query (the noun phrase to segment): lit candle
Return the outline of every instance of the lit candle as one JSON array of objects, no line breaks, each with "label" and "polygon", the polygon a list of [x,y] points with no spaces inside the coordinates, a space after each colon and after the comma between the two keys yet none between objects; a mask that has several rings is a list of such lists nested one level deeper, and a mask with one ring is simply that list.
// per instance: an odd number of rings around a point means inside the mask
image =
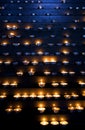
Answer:
[{"label": "lit candle", "polygon": [[59,122],[54,118],[52,118],[50,123],[52,124],[50,125],[59,125]]},{"label": "lit candle", "polygon": [[45,85],[45,81],[44,83],[43,79],[41,79],[38,84],[40,88],[41,87],[44,87]]},{"label": "lit candle", "polygon": [[40,123],[40,124],[45,126],[49,124],[49,123],[46,118],[43,118],[41,122]]},{"label": "lit candle", "polygon": [[35,72],[33,68],[32,68],[28,71],[29,75],[34,75]]}]

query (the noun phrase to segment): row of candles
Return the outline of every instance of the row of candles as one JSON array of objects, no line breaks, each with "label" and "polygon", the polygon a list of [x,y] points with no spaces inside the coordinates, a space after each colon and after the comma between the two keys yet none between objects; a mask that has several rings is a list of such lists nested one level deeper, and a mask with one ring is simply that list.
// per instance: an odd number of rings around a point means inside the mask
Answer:
[{"label": "row of candles", "polygon": [[[0,83],[2,86],[18,86],[18,84],[19,84],[17,80],[5,80],[4,82]],[[61,86],[68,86],[68,82],[67,82],[63,80],[62,80],[59,82],[54,81],[50,84],[54,87],[56,87],[60,85]],[[44,88],[46,84],[45,80],[41,79],[38,81],[38,86],[42,88],[43,86]],[[85,86],[85,81],[83,80],[79,80],[78,83],[79,85],[84,86]],[[76,83],[77,83],[77,82],[76,81]]]},{"label": "row of candles", "polygon": [[[78,98],[80,95],[80,94],[79,94],[76,92],[64,92],[61,94],[59,93],[61,92],[59,92],[55,90],[56,91],[49,91],[45,92],[41,91],[37,92],[32,91],[30,92],[17,92],[16,90],[16,93],[13,93],[13,97],[17,99],[20,98],[37,98],[41,99],[46,98],[50,99],[51,98],[58,98],[63,97],[67,99],[76,98]],[[0,98],[6,98],[9,94],[6,92],[1,92],[0,94]],[[81,96],[85,97],[85,90],[83,90],[82,92],[81,90],[81,95]]]},{"label": "row of candles", "polygon": [[[44,113],[46,110],[48,108],[54,112],[54,113],[58,113],[61,109],[58,105],[54,104],[52,104],[52,106],[47,105],[49,106],[47,106],[43,103],[44,104],[40,103],[41,104],[38,103],[37,109],[40,113]],[[83,106],[81,102],[77,103],[72,103],[74,104],[70,103],[69,103],[66,110],[68,109],[68,110],[72,112],[73,111],[79,111],[79,112],[84,110],[85,108],[85,103]],[[20,105],[9,105],[5,110],[5,111],[10,112],[15,111],[19,112],[22,111],[22,106]]]},{"label": "row of candles", "polygon": [[[5,26],[7,30],[16,30],[21,27],[19,26],[21,25],[17,24],[11,23],[7,23]],[[32,26],[34,25],[27,25],[23,27],[22,25],[21,28],[28,30],[35,28]],[[79,27],[77,26],[72,24],[71,26],[70,24],[70,28],[74,30],[75,30]],[[50,30],[54,27],[52,25],[48,25],[46,28],[49,30]],[[45,28],[43,27],[38,27],[38,29],[43,30]],[[63,29],[68,29],[64,27],[63,27]],[[85,7],[82,8],[85,10]],[[82,29],[85,29],[83,26]],[[77,6],[76,8],[78,8]]]},{"label": "row of candles", "polygon": [[[40,103],[41,104],[38,103],[37,109],[40,113],[44,113],[46,110],[48,108],[54,112],[54,113],[58,113],[61,109],[58,105],[54,104],[51,105],[53,106],[49,106],[47,103],[47,105],[43,103],[44,104]],[[67,109],[71,111],[71,112],[74,111],[79,111],[79,112],[84,110],[85,108],[85,103],[83,106],[82,103],[78,102],[80,103],[73,103],[75,104],[70,103],[68,104]]]},{"label": "row of candles", "polygon": [[[34,59],[31,61],[30,61],[26,59],[22,60],[21,63],[24,63],[22,64],[27,65],[31,63],[33,65],[35,65],[33,66],[40,64],[38,63],[49,64],[58,64],[59,63],[65,65],[69,65],[70,63],[72,64],[79,65],[85,64],[85,62],[80,60],[71,61],[71,62],[67,59],[68,58],[63,58],[62,60],[58,62],[57,59],[53,58],[50,58],[50,59],[46,57],[46,58],[41,59],[41,61],[38,60],[40,59]],[[6,60],[0,59],[0,65],[4,63],[6,65],[14,64],[18,64],[20,63],[16,60],[12,61],[14,60],[10,58],[11,59],[7,59],[6,57]],[[85,55],[85,54],[84,53],[84,55]]]},{"label": "row of candles", "polygon": [[[18,81],[16,80],[5,80],[4,82],[0,83],[1,85],[6,86],[18,86]],[[68,86],[68,82],[67,82],[63,80],[62,80],[59,82],[54,81],[50,84],[54,87],[56,87],[60,85],[63,86]],[[42,87],[40,88],[45,87],[46,83],[47,82],[43,79],[39,79],[38,83],[37,83],[39,87]],[[82,80],[77,81],[76,83],[77,83],[82,86],[85,86],[85,82],[83,78]]]}]

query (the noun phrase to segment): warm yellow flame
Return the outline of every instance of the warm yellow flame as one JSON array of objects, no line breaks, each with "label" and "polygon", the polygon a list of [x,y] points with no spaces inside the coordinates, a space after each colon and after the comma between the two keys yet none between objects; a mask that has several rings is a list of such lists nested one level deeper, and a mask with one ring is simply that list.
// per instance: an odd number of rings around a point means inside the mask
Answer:
[{"label": "warm yellow flame", "polygon": [[16,73],[18,76],[22,76],[23,75],[23,71],[21,70]]},{"label": "warm yellow flame", "polygon": [[13,111],[18,112],[20,112],[22,109],[20,105],[17,105],[13,110]]},{"label": "warm yellow flame", "polygon": [[77,103],[75,107],[76,110],[84,110],[84,107]]},{"label": "warm yellow flame", "polygon": [[30,98],[36,98],[36,94],[35,93],[31,93],[33,94],[30,94]]},{"label": "warm yellow flame", "polygon": [[29,60],[25,59],[24,61],[23,59],[23,64],[26,65],[30,64],[29,63]]},{"label": "warm yellow flame", "polygon": [[66,82],[62,81],[60,84],[63,86],[67,86],[69,84]]},{"label": "warm yellow flame", "polygon": [[40,79],[39,83],[37,84],[41,87],[44,87],[45,85],[45,83],[43,79]]},{"label": "warm yellow flame", "polygon": [[52,118],[50,124],[53,125],[59,125],[59,122],[54,118]]},{"label": "warm yellow flame", "polygon": [[8,65],[11,64],[11,60],[9,59],[5,61],[4,60],[4,64]]},{"label": "warm yellow flame", "polygon": [[19,93],[17,93],[12,97],[16,98],[20,98],[21,96],[21,94]]},{"label": "warm yellow flame", "polygon": [[7,96],[5,92],[1,94],[0,97],[1,98],[6,98]]},{"label": "warm yellow flame", "polygon": [[7,112],[12,112],[13,111],[12,106],[10,106],[6,109],[4,110]]},{"label": "warm yellow flame", "polygon": [[69,104],[68,109],[72,111],[76,109],[74,107],[72,104]]},{"label": "warm yellow flame", "polygon": [[35,41],[35,45],[41,45],[42,43],[43,42],[39,39]]},{"label": "warm yellow flame", "polygon": [[54,112],[55,113],[59,112],[60,108],[55,106],[53,107],[52,108],[52,109]]},{"label": "warm yellow flame", "polygon": [[69,73],[65,70],[62,70],[61,73],[63,74],[67,74]]},{"label": "warm yellow flame", "polygon": [[33,66],[34,65],[37,65],[38,63],[38,61],[36,59],[32,61]]},{"label": "warm yellow flame", "polygon": [[18,85],[17,81],[14,81],[9,84],[12,86],[17,86]]},{"label": "warm yellow flame", "polygon": [[10,85],[9,81],[5,81],[1,84],[4,86],[6,86]]},{"label": "warm yellow flame", "polygon": [[30,45],[30,41],[26,41],[25,40],[24,45]]},{"label": "warm yellow flame", "polygon": [[80,80],[78,83],[80,84],[78,85],[85,85],[85,81]]},{"label": "warm yellow flame", "polygon": [[24,98],[28,98],[29,97],[27,93],[26,92],[21,96]]},{"label": "warm yellow flame", "polygon": [[24,28],[28,30],[32,28],[32,26],[30,25],[28,25]]},{"label": "warm yellow flame", "polygon": [[50,98],[52,97],[52,95],[48,93],[45,95],[45,97]]},{"label": "warm yellow flame", "polygon": [[83,91],[82,94],[82,96],[85,96],[85,91]]},{"label": "warm yellow flame", "polygon": [[56,87],[60,84],[58,83],[54,81],[53,80],[52,85],[54,87]]},{"label": "warm yellow flame", "polygon": [[70,53],[68,50],[65,49],[61,52],[64,52],[62,53],[66,55]]},{"label": "warm yellow flame", "polygon": [[72,97],[76,98],[80,96],[74,92],[72,92],[71,96],[72,94]]},{"label": "warm yellow flame", "polygon": [[43,118],[41,122],[40,123],[40,124],[45,126],[49,124],[49,123],[46,118]]},{"label": "warm yellow flame", "polygon": [[59,124],[64,125],[68,125],[68,122],[64,120],[59,122],[61,123]]},{"label": "warm yellow flame", "polygon": [[45,97],[43,93],[44,92],[39,92],[37,96],[37,97],[41,99]]},{"label": "warm yellow flame", "polygon": [[52,72],[45,70],[47,71],[44,71],[45,76],[46,75],[50,75],[51,73]]},{"label": "warm yellow flame", "polygon": [[42,114],[46,109],[44,106],[44,104],[39,104],[39,107],[37,108],[39,112],[40,111]]},{"label": "warm yellow flame", "polygon": [[58,92],[54,92],[53,97],[58,98],[60,97],[60,94]]},{"label": "warm yellow flame", "polygon": [[71,95],[70,95],[66,93],[65,92],[64,96],[66,99],[70,99],[71,97]]},{"label": "warm yellow flame", "polygon": [[9,43],[7,41],[3,41],[2,40],[1,45],[7,45]]},{"label": "warm yellow flame", "polygon": [[10,31],[9,34],[11,36],[16,36],[16,35],[15,31]]},{"label": "warm yellow flame", "polygon": [[32,68],[28,71],[29,75],[34,75],[35,72],[33,68]]}]

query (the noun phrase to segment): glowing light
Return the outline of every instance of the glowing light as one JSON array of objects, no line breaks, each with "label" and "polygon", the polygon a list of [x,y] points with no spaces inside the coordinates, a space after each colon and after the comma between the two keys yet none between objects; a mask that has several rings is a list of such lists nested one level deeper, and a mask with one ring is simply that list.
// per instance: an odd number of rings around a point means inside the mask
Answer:
[{"label": "glowing light", "polygon": [[1,84],[4,86],[6,86],[10,85],[9,81],[6,81]]},{"label": "glowing light", "polygon": [[3,41],[1,44],[1,45],[5,46],[9,43],[7,41]]},{"label": "glowing light", "polygon": [[33,65],[37,65],[38,63],[38,61],[37,60],[33,60],[32,63]]},{"label": "glowing light", "polygon": [[30,94],[31,99],[32,98],[36,98],[36,94],[35,93],[31,93],[33,94]]},{"label": "glowing light", "polygon": [[72,95],[72,97],[76,98],[80,96],[74,92],[70,95]]},{"label": "glowing light", "polygon": [[37,107],[38,111],[40,111],[40,113],[43,113],[46,109],[44,106],[44,104],[39,104],[39,105],[38,109]]},{"label": "glowing light", "polygon": [[17,81],[13,81],[13,82],[9,84],[12,86],[17,86],[18,85]]},{"label": "glowing light", "polygon": [[3,62],[0,58],[0,64],[4,63]]},{"label": "glowing light", "polygon": [[60,97],[60,94],[58,92],[54,92],[53,97],[58,98]]},{"label": "glowing light", "polygon": [[59,124],[64,125],[68,125],[68,122],[64,120],[63,120],[59,122],[61,123]]},{"label": "glowing light", "polygon": [[64,96],[66,99],[70,99],[71,97],[71,95],[70,95],[66,93],[65,92]]},{"label": "glowing light", "polygon": [[63,60],[62,63],[65,64],[69,64],[69,61],[67,60]]},{"label": "glowing light", "polygon": [[61,73],[63,74],[67,74],[69,73],[65,70],[62,70]]},{"label": "glowing light", "polygon": [[79,85],[85,85],[85,82],[83,81],[79,81]]},{"label": "glowing light", "polygon": [[50,75],[52,73],[49,71],[44,71],[45,76],[46,75]]},{"label": "glowing light", "polygon": [[33,27],[29,25],[28,25],[24,28],[27,30],[31,29]]},{"label": "glowing light", "polygon": [[5,61],[4,60],[4,64],[8,65],[11,64],[11,60],[9,59]]},{"label": "glowing light", "polygon": [[22,76],[23,75],[23,71],[21,70],[16,73],[18,76]]},{"label": "glowing light", "polygon": [[70,103],[68,108],[70,111],[74,111],[75,109],[72,104],[71,105]]},{"label": "glowing light", "polygon": [[69,43],[69,41],[68,40],[64,40],[64,43],[68,45]]},{"label": "glowing light", "polygon": [[26,65],[30,64],[29,63],[29,61],[25,59],[24,61],[23,59],[23,64]]},{"label": "glowing light", "polygon": [[12,97],[16,98],[20,98],[21,96],[21,94],[19,93],[17,93]]},{"label": "glowing light", "polygon": [[28,98],[29,97],[27,93],[25,92],[22,96],[22,98]]},{"label": "glowing light", "polygon": [[44,92],[38,92],[40,93],[36,96],[41,99],[45,97],[43,93]]},{"label": "glowing light", "polygon": [[51,58],[50,61],[51,62],[55,63],[56,61],[56,59],[55,58]]},{"label": "glowing light", "polygon": [[53,80],[52,85],[54,87],[56,87],[60,84],[58,83],[54,81]]},{"label": "glowing light", "polygon": [[24,45],[28,46],[26,45],[30,45],[30,41],[26,41],[25,40]]},{"label": "glowing light", "polygon": [[8,36],[11,38],[12,37],[16,36],[16,33],[14,31],[10,31]]},{"label": "glowing light", "polygon": [[7,24],[6,27],[9,31],[9,29],[14,29],[14,30],[18,28],[16,24]]},{"label": "glowing light", "polygon": [[40,107],[39,106],[38,111],[40,111],[40,113],[43,113],[44,112],[46,108],[42,107]]},{"label": "glowing light", "polygon": [[43,118],[41,122],[40,123],[40,124],[45,126],[49,124],[49,123],[46,118]]},{"label": "glowing light", "polygon": [[46,63],[50,62],[49,61],[46,57],[43,62]]},{"label": "glowing light", "polygon": [[33,68],[32,68],[28,71],[29,75],[34,75],[35,72]]},{"label": "glowing light", "polygon": [[13,110],[16,112],[20,112],[22,109],[20,105],[17,105]]},{"label": "glowing light", "polygon": [[4,110],[7,112],[12,112],[13,111],[12,106],[10,106],[6,109]]},{"label": "glowing light", "polygon": [[52,96],[52,95],[48,93],[44,96],[47,98],[51,98]]},{"label": "glowing light", "polygon": [[5,92],[1,94],[0,97],[2,99],[7,97],[6,93]]},{"label": "glowing light", "polygon": [[43,51],[41,50],[40,50],[36,53],[39,55],[43,55]]},{"label": "glowing light", "polygon": [[7,24],[6,27],[7,29],[11,29],[11,25]]},{"label": "glowing light", "polygon": [[59,122],[54,118],[51,119],[53,120],[49,123],[52,125],[59,125]]},{"label": "glowing light", "polygon": [[50,57],[49,59],[49,57],[45,57],[43,60],[44,63],[56,63],[57,61],[54,57]]},{"label": "glowing light", "polygon": [[52,106],[52,110],[55,112],[53,113],[58,113],[60,109],[61,108],[54,106],[53,108]]},{"label": "glowing light", "polygon": [[67,50],[63,50],[63,52],[62,50],[63,54],[68,55],[70,52]]},{"label": "glowing light", "polygon": [[17,25],[12,25],[12,29],[17,29],[18,28]]},{"label": "glowing light", "polygon": [[82,96],[85,96],[85,91],[83,91],[82,94]]},{"label": "glowing light", "polygon": [[71,75],[74,75],[76,73],[73,71],[69,71],[70,76]]},{"label": "glowing light", "polygon": [[65,82],[63,82],[59,83],[63,86],[67,86],[69,84]]},{"label": "glowing light", "polygon": [[42,44],[42,41],[40,40],[36,40],[35,42],[36,43],[34,44],[38,46]]},{"label": "glowing light", "polygon": [[40,88],[41,87],[44,87],[45,85],[45,81],[44,83],[43,79],[41,79],[38,84]]},{"label": "glowing light", "polygon": [[75,109],[78,110],[84,110],[84,106],[83,108],[80,104],[76,104]]}]

